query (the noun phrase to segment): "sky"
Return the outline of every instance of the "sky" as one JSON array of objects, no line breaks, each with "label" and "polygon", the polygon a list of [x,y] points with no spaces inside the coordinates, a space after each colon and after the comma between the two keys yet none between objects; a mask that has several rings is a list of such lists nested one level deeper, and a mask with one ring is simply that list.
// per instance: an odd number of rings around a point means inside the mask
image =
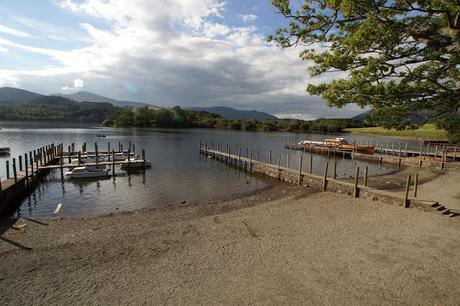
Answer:
[{"label": "sky", "polygon": [[330,108],[318,97],[309,96],[305,90],[308,83],[316,84],[329,81],[335,76],[329,75],[312,78],[308,76],[307,68],[310,64],[299,59],[300,49],[282,49],[266,41],[266,37],[287,21],[275,11],[269,0],[165,0],[161,1],[143,0],[1,0],[0,8],[0,87],[11,86],[45,94],[64,93],[68,94],[83,90],[116,99],[144,102],[160,106],[227,106],[242,109],[254,109],[271,113],[279,117],[309,119],[324,117],[348,117],[364,112],[353,104],[341,109]]}]

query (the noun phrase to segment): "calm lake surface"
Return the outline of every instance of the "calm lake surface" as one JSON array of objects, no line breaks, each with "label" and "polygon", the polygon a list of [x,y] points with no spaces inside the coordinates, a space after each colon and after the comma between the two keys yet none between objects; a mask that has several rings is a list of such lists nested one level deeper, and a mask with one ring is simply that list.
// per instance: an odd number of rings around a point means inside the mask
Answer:
[{"label": "calm lake surface", "polygon": [[[282,156],[281,165],[286,167],[288,150],[284,149],[285,140],[294,143],[305,139],[322,140],[326,137],[339,136],[362,143],[379,141],[396,142],[390,139],[345,134],[341,135],[302,134],[278,132],[246,132],[222,130],[194,129],[121,129],[53,123],[42,123],[0,122],[0,147],[11,147],[11,157],[0,157],[0,176],[5,179],[5,161],[50,143],[64,143],[65,148],[74,142],[78,151],[86,141],[88,150],[92,150],[96,141],[100,150],[106,150],[108,141],[114,149],[120,141],[126,149],[130,141],[135,144],[138,153],[142,147],[146,152],[146,158],[152,161],[152,168],[140,173],[130,175],[117,168],[117,176],[106,179],[90,179],[78,180],[66,179],[62,184],[59,171],[52,171],[32,194],[22,202],[18,215],[26,216],[50,216],[58,203],[63,203],[60,216],[80,216],[97,215],[144,208],[157,208],[184,203],[205,203],[236,196],[262,189],[276,183],[274,180],[251,176],[199,154],[199,142],[203,141],[231,145],[233,154],[237,146],[241,147],[244,155],[246,147],[255,154],[259,149],[261,160],[268,161],[268,151],[273,150],[273,162],[277,164],[278,154]],[[365,164],[358,161],[338,158],[338,177],[343,178],[351,176],[356,164]],[[370,164],[369,175],[381,174],[394,170],[392,166],[384,165]],[[326,157],[314,155],[314,173],[322,174]],[[300,152],[289,151],[291,168],[297,169]],[[106,134],[107,138],[97,138],[95,134]],[[304,162],[304,170],[308,171],[308,162]],[[305,153],[304,160],[310,157]],[[419,143],[410,143],[410,147]]]}]

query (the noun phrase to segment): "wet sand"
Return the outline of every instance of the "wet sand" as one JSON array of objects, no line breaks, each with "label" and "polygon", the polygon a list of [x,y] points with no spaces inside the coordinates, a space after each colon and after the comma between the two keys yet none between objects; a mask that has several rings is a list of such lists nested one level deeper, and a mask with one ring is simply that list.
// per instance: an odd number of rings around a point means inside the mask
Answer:
[{"label": "wet sand", "polygon": [[[0,243],[0,305],[34,304],[173,304],[368,304],[457,305],[460,297],[460,218],[446,218],[433,213],[347,197],[331,193],[318,193],[283,184],[273,188],[240,198],[206,205],[190,205],[153,210],[145,210],[93,218],[71,218],[52,220],[18,220],[18,229],[9,229],[3,233]],[[22,229],[20,224],[28,224]]]}]

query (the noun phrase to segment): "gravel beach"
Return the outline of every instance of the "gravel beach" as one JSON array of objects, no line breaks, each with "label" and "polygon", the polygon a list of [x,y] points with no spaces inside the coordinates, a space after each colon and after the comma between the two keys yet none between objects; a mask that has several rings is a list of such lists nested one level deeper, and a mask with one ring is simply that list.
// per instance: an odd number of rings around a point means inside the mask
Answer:
[{"label": "gravel beach", "polygon": [[460,218],[447,218],[434,213],[399,207],[328,193],[318,193],[283,184],[242,198],[204,205],[187,205],[156,210],[145,210],[92,218],[76,218],[32,220],[19,219],[13,229],[4,224],[0,244],[0,305],[34,304],[254,304],[348,304],[373,305],[377,304],[446,305],[457,305],[460,298]]}]

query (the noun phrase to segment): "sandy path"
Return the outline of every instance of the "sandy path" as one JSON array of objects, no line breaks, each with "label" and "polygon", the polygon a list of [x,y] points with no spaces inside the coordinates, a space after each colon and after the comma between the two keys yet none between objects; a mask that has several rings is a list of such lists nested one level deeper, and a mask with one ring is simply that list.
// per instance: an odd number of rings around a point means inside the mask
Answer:
[{"label": "sandy path", "polygon": [[434,178],[429,182],[425,184],[420,185],[419,189],[420,193],[426,197],[430,196],[438,201],[443,205],[447,207],[460,213],[460,169],[449,169],[443,171],[443,174]]},{"label": "sandy path", "polygon": [[145,302],[152,304],[285,304],[406,304],[419,305],[428,304],[457,305],[460,298],[460,218],[447,218],[431,213],[360,200],[329,193],[306,194],[297,188],[281,185],[271,190],[236,200],[204,206],[190,206],[132,213],[89,219],[66,219],[46,222],[48,226],[25,221],[28,225],[24,233],[11,229],[1,236],[33,249],[26,251],[0,240],[0,305],[33,304],[121,304]]}]

